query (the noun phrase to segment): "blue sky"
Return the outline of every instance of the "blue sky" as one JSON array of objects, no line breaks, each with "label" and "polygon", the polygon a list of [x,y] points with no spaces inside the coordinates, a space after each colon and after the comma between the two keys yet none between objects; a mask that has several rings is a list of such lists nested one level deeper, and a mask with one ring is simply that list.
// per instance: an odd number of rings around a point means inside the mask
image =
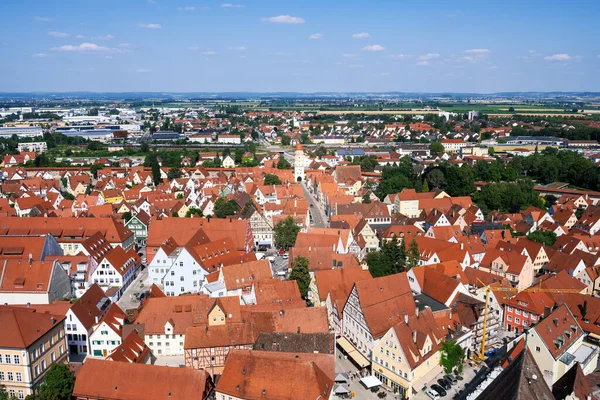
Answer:
[{"label": "blue sky", "polygon": [[295,91],[306,92],[325,91],[486,92],[509,91],[600,91],[600,43],[595,23],[600,13],[600,1],[519,0],[488,1],[324,0],[280,1],[262,0],[59,0],[2,0],[0,17],[0,91]]}]

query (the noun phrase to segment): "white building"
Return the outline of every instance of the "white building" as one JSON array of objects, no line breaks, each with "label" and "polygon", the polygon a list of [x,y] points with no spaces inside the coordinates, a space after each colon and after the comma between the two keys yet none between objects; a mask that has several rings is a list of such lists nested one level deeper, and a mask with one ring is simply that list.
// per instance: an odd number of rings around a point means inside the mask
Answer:
[{"label": "white building", "polygon": [[299,142],[295,147],[294,164],[294,178],[296,182],[306,181],[305,170],[305,157],[302,146]]},{"label": "white building", "polygon": [[0,127],[0,138],[9,138],[16,134],[20,138],[41,137],[43,136],[43,132],[41,127]]},{"label": "white building", "polygon": [[45,142],[33,142],[29,143],[19,143],[18,146],[18,151],[21,152],[30,152],[43,153],[47,151],[47,143]]},{"label": "white building", "polygon": [[217,141],[221,144],[241,144],[241,139],[239,135],[219,135]]},{"label": "white building", "polygon": [[121,330],[126,316],[123,312],[117,305],[113,303],[98,324],[94,325],[94,329],[90,337],[90,356],[104,358],[113,352],[122,342]]}]

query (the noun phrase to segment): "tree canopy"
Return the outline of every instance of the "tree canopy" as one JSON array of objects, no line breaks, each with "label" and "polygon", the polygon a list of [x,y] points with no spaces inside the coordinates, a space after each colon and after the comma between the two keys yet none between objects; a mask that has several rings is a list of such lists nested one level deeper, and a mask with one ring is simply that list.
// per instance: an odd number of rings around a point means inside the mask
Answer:
[{"label": "tree canopy", "polygon": [[462,365],[465,358],[465,353],[463,348],[454,341],[449,342],[442,342],[440,351],[441,353],[440,364],[443,368],[445,373],[452,373],[455,367],[460,374],[462,371]]},{"label": "tree canopy", "polygon": [[295,280],[297,283],[302,297],[306,298],[311,279],[308,267],[309,267],[309,262],[307,258],[299,256],[293,260],[292,265],[292,269],[288,280]]},{"label": "tree canopy", "polygon": [[215,216],[219,218],[224,218],[228,216],[233,215],[237,212],[237,205],[235,201],[231,200],[228,201],[221,197],[219,197],[215,202],[213,211]]},{"label": "tree canopy", "polygon": [[294,219],[290,215],[287,218],[277,223],[274,228],[275,238],[276,245],[281,248],[288,248],[294,246],[297,236],[301,228],[295,223]]},{"label": "tree canopy", "polygon": [[537,230],[527,235],[528,239],[542,244],[548,246],[553,246],[557,239],[556,233],[549,231],[543,231]]},{"label": "tree canopy", "polygon": [[264,181],[264,185],[279,185],[282,183],[280,179],[277,175],[271,174],[265,174]]}]

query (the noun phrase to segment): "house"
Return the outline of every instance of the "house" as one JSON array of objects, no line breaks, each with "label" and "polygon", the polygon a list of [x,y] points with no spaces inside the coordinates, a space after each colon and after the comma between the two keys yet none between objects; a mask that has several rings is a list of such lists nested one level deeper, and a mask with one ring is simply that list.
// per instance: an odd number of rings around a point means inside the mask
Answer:
[{"label": "house", "polygon": [[3,329],[0,338],[0,353],[2,357],[2,366],[0,370],[0,378],[3,387],[8,395],[18,399],[23,399],[27,396],[39,392],[40,385],[44,383],[47,372],[53,363],[67,363],[67,345],[64,330],[64,316],[45,313],[39,313],[27,308],[17,308],[0,306],[0,325]]},{"label": "house", "polygon": [[467,144],[464,140],[460,139],[443,139],[440,141],[444,148],[444,151],[448,153],[455,153],[460,152],[462,148],[464,148]]},{"label": "house", "polygon": [[113,352],[118,346],[122,344],[122,328],[127,318],[125,314],[116,303],[110,305],[100,321],[94,326],[92,334],[90,336],[90,356],[95,357],[100,357],[104,358],[113,353]]},{"label": "house", "polygon": [[504,320],[503,325],[505,330],[509,332],[514,332],[518,335],[533,326],[550,313],[555,304],[553,300],[547,293],[541,292],[533,292],[523,291],[504,301]]},{"label": "house", "polygon": [[164,366],[149,365],[137,363],[119,362],[92,359],[85,362],[78,373],[72,397],[76,400],[88,400],[107,399],[122,400],[155,399],[162,398],[172,400],[186,400],[191,399],[206,400],[210,398],[214,388],[212,380],[205,371]]},{"label": "house", "polygon": [[51,261],[3,260],[0,269],[0,304],[49,304],[56,300],[69,299],[71,296],[71,283],[68,275],[57,260]]},{"label": "house", "polygon": [[528,331],[527,346],[542,371],[542,376],[546,383],[550,386],[557,382],[563,375],[578,362],[586,375],[593,372],[597,364],[599,351],[597,346],[584,342],[585,334],[578,322],[566,305],[561,305],[531,329]]},{"label": "house", "polygon": [[145,245],[146,240],[148,235],[148,230],[150,223],[151,218],[149,214],[142,210],[133,215],[125,224],[125,227],[133,232],[136,243],[140,245]]},{"label": "house", "polygon": [[246,400],[266,398],[275,399],[293,399],[297,398],[312,399],[331,399],[333,390],[335,370],[335,358],[333,354],[276,352],[252,350],[233,350],[228,357],[222,374],[215,389],[215,400],[226,400],[233,398],[240,400]]},{"label": "house", "polygon": [[372,279],[370,272],[359,267],[347,266],[349,267],[319,270],[315,271],[312,275],[309,287],[309,299],[316,307],[325,306],[327,310],[329,325],[335,332],[337,336],[341,336],[342,332],[342,312],[344,304],[355,283],[362,280],[368,279]]},{"label": "house", "polygon": [[370,364],[374,344],[379,339],[393,326],[404,319],[404,314],[414,315],[416,308],[412,293],[406,273],[402,273],[355,282],[342,310],[343,322],[343,336],[337,341],[340,345],[362,368]]},{"label": "house", "polygon": [[[123,333],[123,340],[121,345],[117,346],[112,353],[108,355],[106,359],[112,361],[145,364],[150,364],[152,361],[152,356],[149,347],[144,342],[137,330],[135,329],[129,329],[128,334]],[[125,327],[129,327],[132,325],[125,325],[123,331],[125,331]]]},{"label": "house", "polygon": [[431,309],[426,309],[416,315],[404,314],[404,320],[391,328],[376,343],[373,350],[372,369],[374,376],[400,396],[409,399],[427,387],[430,379],[443,371],[440,361],[440,354],[441,342],[445,339],[445,335],[437,325]]},{"label": "house", "polygon": [[66,313],[65,328],[67,335],[67,339],[68,349],[70,357],[77,356],[84,357],[88,354],[90,347],[90,337],[95,327],[100,321],[111,305],[111,301],[97,284],[93,284],[71,307]]},{"label": "house", "polygon": [[116,247],[111,249],[101,257],[97,263],[96,267],[90,270],[89,281],[97,284],[116,302],[127,288],[135,278],[140,261],[140,258],[134,248],[126,251],[121,247]]}]

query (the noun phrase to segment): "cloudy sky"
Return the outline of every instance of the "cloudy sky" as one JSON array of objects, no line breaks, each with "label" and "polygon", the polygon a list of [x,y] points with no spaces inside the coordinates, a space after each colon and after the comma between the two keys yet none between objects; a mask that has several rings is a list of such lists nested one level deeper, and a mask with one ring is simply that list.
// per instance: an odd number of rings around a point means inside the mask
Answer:
[{"label": "cloudy sky", "polygon": [[328,91],[494,92],[503,91],[600,91],[600,43],[595,23],[600,11],[600,2],[583,0],[569,2],[528,0],[481,1],[331,0],[241,0],[234,2],[211,0],[2,0],[0,17],[0,91],[298,91],[305,92]]}]

